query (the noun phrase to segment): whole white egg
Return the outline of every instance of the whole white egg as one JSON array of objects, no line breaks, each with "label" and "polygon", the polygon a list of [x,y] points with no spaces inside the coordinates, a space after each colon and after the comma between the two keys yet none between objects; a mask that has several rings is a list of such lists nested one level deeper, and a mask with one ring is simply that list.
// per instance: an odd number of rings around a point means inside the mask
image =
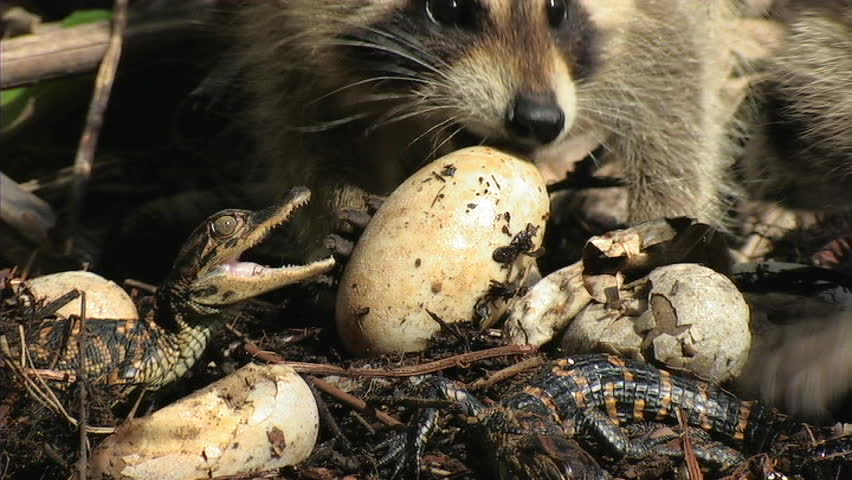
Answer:
[{"label": "whole white egg", "polygon": [[376,213],[361,236],[344,271],[337,297],[336,312],[337,327],[345,346],[352,352],[360,355],[420,351],[441,327],[436,318],[448,323],[474,319],[474,307],[495,282],[518,284],[536,260],[529,254],[540,248],[549,214],[548,194],[540,173],[532,163],[488,147],[470,147],[439,158],[411,176],[392,193]]}]

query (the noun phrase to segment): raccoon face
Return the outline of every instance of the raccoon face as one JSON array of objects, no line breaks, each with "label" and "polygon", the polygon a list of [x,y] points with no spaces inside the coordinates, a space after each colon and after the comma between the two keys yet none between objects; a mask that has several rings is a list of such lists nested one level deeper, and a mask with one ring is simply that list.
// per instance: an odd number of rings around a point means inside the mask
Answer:
[{"label": "raccoon face", "polygon": [[[386,109],[382,122],[418,118],[424,129],[417,135],[430,135],[459,143],[489,143],[527,152],[558,142],[571,129],[577,115],[575,88],[595,72],[597,33],[583,7],[575,0],[372,0],[370,14],[359,16],[360,23],[352,21],[338,36],[339,60],[356,79],[346,78],[347,83],[369,86],[369,95],[384,99],[393,99],[393,106]],[[377,5],[388,7],[376,14]]]}]

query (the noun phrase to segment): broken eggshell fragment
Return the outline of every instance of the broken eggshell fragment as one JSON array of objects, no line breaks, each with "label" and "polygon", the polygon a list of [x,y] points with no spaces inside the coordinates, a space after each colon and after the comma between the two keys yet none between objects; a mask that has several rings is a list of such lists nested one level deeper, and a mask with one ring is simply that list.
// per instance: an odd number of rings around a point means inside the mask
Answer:
[{"label": "broken eggshell fragment", "polygon": [[124,424],[93,451],[89,466],[91,479],[138,480],[145,479],[168,480],[187,480],[240,475],[271,470],[301,462],[309,456],[314,447],[318,432],[318,411],[312,392],[302,378],[290,367],[279,365],[259,365],[249,364],[236,372],[146,417],[134,419]]},{"label": "broken eggshell fragment", "polygon": [[619,309],[615,310],[605,304],[594,302],[588,305],[576,315],[565,332],[561,345],[568,354],[583,353],[595,353],[603,351],[607,351],[629,356],[635,352],[639,352],[644,339],[636,327],[636,317],[623,312]]},{"label": "broken eggshell fragment", "polygon": [[639,319],[637,325],[641,331],[647,330],[643,347],[650,349],[655,359],[669,366],[686,369],[706,379],[720,383],[739,377],[746,363],[751,346],[750,319],[750,310],[741,293],[728,278],[708,268],[694,264],[680,264],[657,268],[647,277],[652,286],[648,296],[648,309]]},{"label": "broken eggshell fragment", "polygon": [[533,164],[488,147],[472,147],[452,153],[433,162],[411,176],[391,194],[371,220],[359,241],[344,272],[337,298],[336,313],[338,331],[347,349],[358,355],[419,351],[426,347],[429,340],[441,327],[436,318],[448,323],[473,320],[476,303],[486,295],[494,282],[517,285],[534,265],[534,258],[528,254],[540,248],[549,211],[548,195],[540,174]]},{"label": "broken eggshell fragment", "polygon": [[623,287],[619,292],[619,300],[612,305],[592,303],[574,319],[564,336],[562,346],[568,353],[581,353],[612,349],[623,352],[638,351],[647,361],[656,361],[668,366],[689,371],[703,378],[719,383],[731,380],[741,374],[751,348],[750,311],[742,295],[728,278],[708,268],[694,264],[677,264],[656,268],[645,278]]},{"label": "broken eggshell fragment", "polygon": [[570,323],[575,316],[591,302],[592,298],[583,284],[583,262],[578,262],[548,275],[530,288],[526,294],[511,306],[504,328],[504,336],[510,344],[521,344],[542,345],[550,341]]},{"label": "broken eggshell fragment", "polygon": [[[680,217],[652,220],[627,229],[613,231],[590,239],[584,248],[582,261],[551,273],[529,289],[524,296],[511,304],[504,332],[509,343],[541,345],[550,341],[564,330],[581,311],[594,300],[601,304],[618,303],[615,315],[623,313],[625,291],[619,291],[624,283],[643,277],[656,267],[677,263],[700,263],[711,266],[718,271],[727,271],[730,260],[725,243],[715,229],[690,218]],[[600,330],[603,326],[596,318],[607,319],[597,313],[603,307],[591,306],[578,329]],[[630,335],[623,331],[619,337],[626,340]]]}]

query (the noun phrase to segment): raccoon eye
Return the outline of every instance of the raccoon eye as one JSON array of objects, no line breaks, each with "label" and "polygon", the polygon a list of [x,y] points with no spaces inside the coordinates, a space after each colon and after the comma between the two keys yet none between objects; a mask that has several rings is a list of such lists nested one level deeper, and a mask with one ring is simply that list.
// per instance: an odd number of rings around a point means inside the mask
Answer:
[{"label": "raccoon eye", "polygon": [[547,0],[546,8],[548,17],[548,21],[551,27],[556,28],[562,25],[567,16],[567,11],[566,0]]},{"label": "raccoon eye", "polygon": [[426,12],[432,22],[440,25],[461,27],[468,28],[475,25],[477,12],[477,4],[476,0],[426,0],[425,4]]}]

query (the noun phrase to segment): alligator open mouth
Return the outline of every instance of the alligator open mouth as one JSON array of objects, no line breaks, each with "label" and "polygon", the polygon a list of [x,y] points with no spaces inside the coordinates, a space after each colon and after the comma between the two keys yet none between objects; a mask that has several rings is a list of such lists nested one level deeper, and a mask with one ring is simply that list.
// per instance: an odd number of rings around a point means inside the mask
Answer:
[{"label": "alligator open mouth", "polygon": [[272,206],[254,212],[242,211],[229,211],[238,223],[234,233],[228,238],[220,240],[221,245],[214,247],[215,253],[207,260],[208,268],[200,272],[198,278],[192,282],[192,301],[207,305],[226,305],[257,296],[290,284],[296,283],[331,270],[335,264],[334,258],[330,257],[303,265],[286,265],[278,267],[266,266],[240,259],[241,255],[264,240],[274,229],[288,221],[295,211],[308,203],[311,195],[307,188],[297,186],[282,201]]}]

